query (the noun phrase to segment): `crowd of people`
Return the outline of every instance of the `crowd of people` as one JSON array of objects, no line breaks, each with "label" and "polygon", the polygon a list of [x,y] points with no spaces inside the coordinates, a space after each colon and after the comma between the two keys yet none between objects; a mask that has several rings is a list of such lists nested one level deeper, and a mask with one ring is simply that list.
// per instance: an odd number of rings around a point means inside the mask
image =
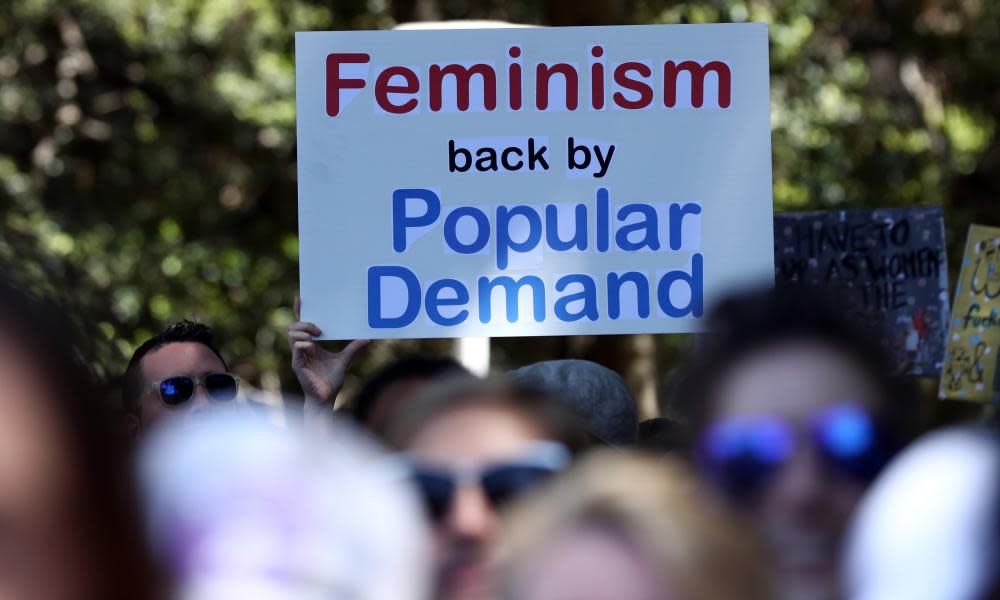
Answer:
[{"label": "crowd of people", "polygon": [[287,329],[293,369],[303,390],[302,410],[280,417],[248,408],[249,398],[207,325],[184,321],[171,325],[136,349],[120,386],[129,435],[122,435],[121,415],[102,405],[58,308],[0,279],[0,573],[0,598],[45,600],[246,599],[511,600],[984,600],[1000,597],[1000,440],[993,429],[968,425],[920,435],[910,418],[915,393],[891,366],[871,336],[818,295],[801,290],[767,289],[736,292],[716,306],[672,390],[673,419],[640,424],[633,396],[618,373],[586,360],[546,361],[481,379],[448,357],[409,356],[382,367],[350,398],[336,402],[355,358],[369,342],[356,340],[337,353],[320,347],[317,325],[299,321]]}]

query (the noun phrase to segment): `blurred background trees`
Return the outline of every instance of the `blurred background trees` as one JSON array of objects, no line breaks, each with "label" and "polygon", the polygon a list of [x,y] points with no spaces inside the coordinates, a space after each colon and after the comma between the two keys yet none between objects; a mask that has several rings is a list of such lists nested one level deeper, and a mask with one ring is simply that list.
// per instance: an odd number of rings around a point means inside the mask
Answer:
[{"label": "blurred background trees", "polygon": [[[766,21],[770,24],[774,189],[777,210],[943,204],[946,210],[954,273],[968,223],[1000,224],[1000,143],[996,132],[1000,106],[1000,2],[989,0],[711,0],[686,2],[653,0],[5,0],[0,7],[0,253],[27,285],[58,294],[81,315],[95,369],[113,380],[135,345],[167,323],[188,316],[214,325],[237,371],[251,383],[269,390],[296,390],[284,337],[297,287],[297,230],[294,113],[294,32],[298,30],[379,29],[409,20],[486,18],[547,25]],[[647,402],[688,340],[674,336],[611,336],[494,340],[496,370],[538,359],[574,356],[593,358],[623,371]],[[355,372],[363,376],[393,353],[416,349],[446,353],[448,341],[402,342],[375,345]]]}]

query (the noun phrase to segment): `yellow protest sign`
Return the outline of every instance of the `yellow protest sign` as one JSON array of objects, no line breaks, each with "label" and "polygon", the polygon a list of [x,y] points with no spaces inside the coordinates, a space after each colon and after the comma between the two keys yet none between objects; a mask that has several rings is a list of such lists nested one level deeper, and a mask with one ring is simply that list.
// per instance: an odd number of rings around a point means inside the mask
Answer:
[{"label": "yellow protest sign", "polygon": [[969,231],[959,279],[957,284],[943,372],[939,392],[940,398],[988,402],[1000,395],[1000,372],[997,367],[1000,344],[1000,228],[971,225]]}]

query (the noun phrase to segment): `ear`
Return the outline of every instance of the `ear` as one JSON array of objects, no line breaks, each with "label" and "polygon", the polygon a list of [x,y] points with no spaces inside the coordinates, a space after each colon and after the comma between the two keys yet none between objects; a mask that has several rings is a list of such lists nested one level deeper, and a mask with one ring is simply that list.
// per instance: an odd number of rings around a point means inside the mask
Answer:
[{"label": "ear", "polygon": [[119,413],[117,427],[120,435],[129,440],[136,440],[140,435],[142,428],[142,424],[141,417],[136,413],[129,411],[123,411]]}]

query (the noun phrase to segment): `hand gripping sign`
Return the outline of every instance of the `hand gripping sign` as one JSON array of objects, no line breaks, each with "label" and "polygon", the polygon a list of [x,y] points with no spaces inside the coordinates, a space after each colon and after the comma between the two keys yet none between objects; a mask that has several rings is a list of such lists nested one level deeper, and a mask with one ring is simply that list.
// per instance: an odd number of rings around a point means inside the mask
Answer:
[{"label": "hand gripping sign", "polygon": [[308,32],[296,36],[301,289],[304,316],[333,338],[439,337],[697,331],[706,306],[732,286],[773,279],[773,255],[767,33],[763,24],[369,32]]}]

